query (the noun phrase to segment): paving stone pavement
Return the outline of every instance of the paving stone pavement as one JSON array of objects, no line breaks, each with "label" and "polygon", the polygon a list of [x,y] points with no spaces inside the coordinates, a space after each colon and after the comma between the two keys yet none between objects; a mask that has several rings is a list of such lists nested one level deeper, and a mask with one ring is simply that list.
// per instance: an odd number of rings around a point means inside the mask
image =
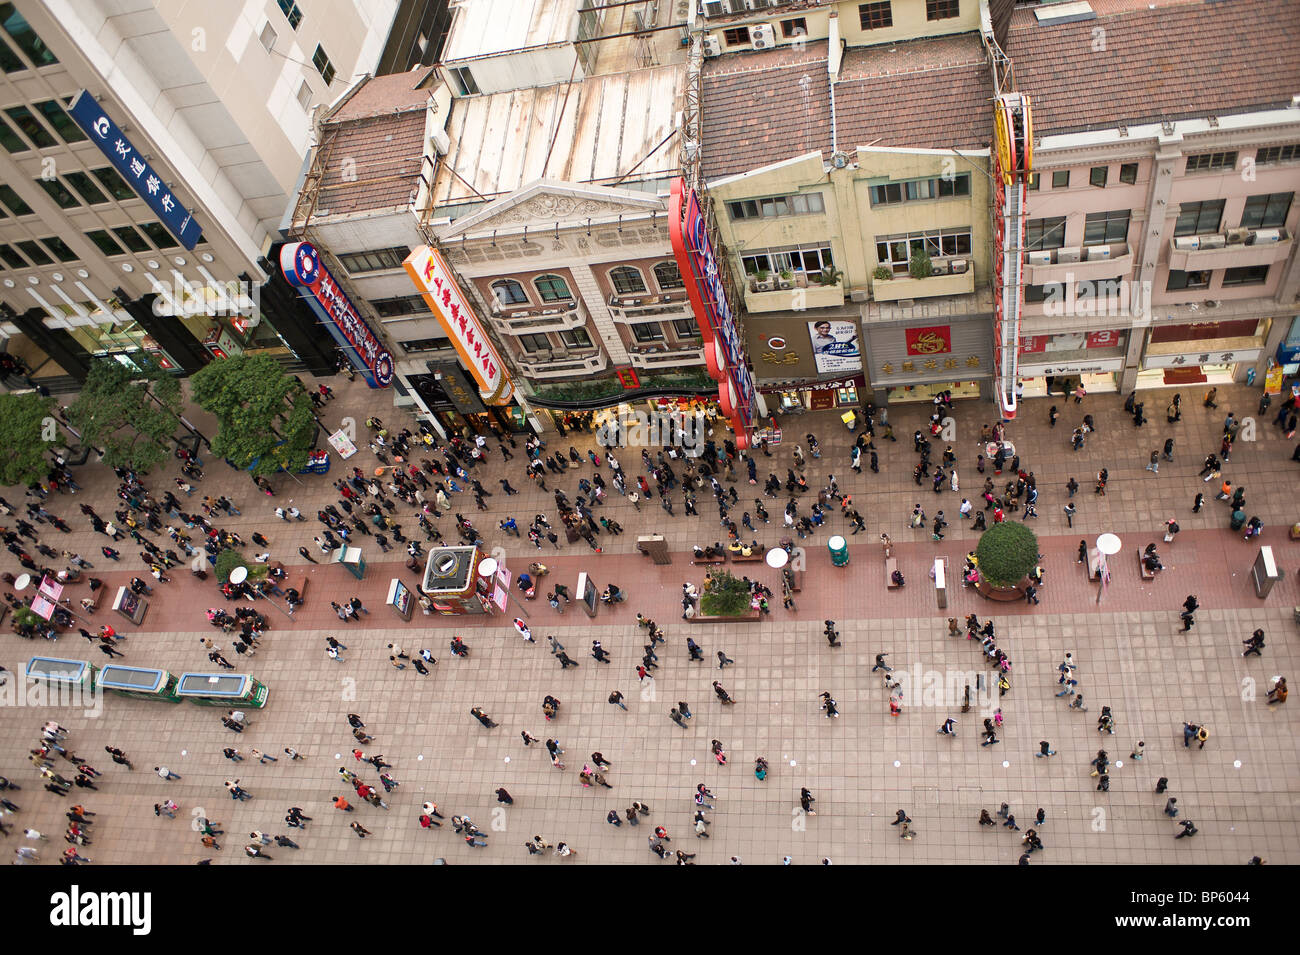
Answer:
[{"label": "paving stone pavement", "polygon": [[[942,611],[926,578],[929,560],[945,553],[956,567],[977,536],[955,519],[960,496],[911,484],[911,435],[929,406],[890,407],[898,442],[880,448],[881,473],[855,475],[848,466],[850,436],[830,413],[782,421],[787,444],[758,459],[760,486],[737,491],[752,505],[769,465],[783,477],[797,435],[815,431],[824,457],[809,462],[808,481],[816,489],[833,473],[867,518],[867,533],[850,537],[851,563],[831,568],[824,529],[804,543],[808,570],[797,608],[754,624],[689,626],[680,620],[680,582],[701,579],[688,547],[723,535],[707,493],[699,494],[701,516],[670,518],[651,501],[638,512],[614,493],[605,508],[627,531],[594,554],[582,543],[539,552],[494,530],[504,516],[546,513],[555,524],[554,499],[522,478],[522,445],[507,464],[494,453],[482,481],[493,493],[486,513],[455,501],[514,567],[546,561],[557,579],[586,571],[629,592],[629,600],[591,620],[573,608],[559,618],[541,600],[526,604],[535,635],[555,633],[581,667],[562,672],[543,645],[524,644],[504,619],[422,617],[405,625],[383,607],[381,598],[402,562],[377,559],[360,584],[337,568],[305,565],[296,553],[320,528],[312,521],[285,525],[274,518],[274,505],[293,499],[306,515],[333,498],[328,479],[280,476],[267,499],[242,475],[212,460],[191,504],[204,494],[230,494],[243,514],[219,524],[270,538],[274,555],[313,579],[306,604],[292,620],[271,609],[272,629],[252,660],[229,657],[272,689],[265,709],[251,714],[253,725],[239,738],[219,723],[220,710],[105,698],[103,712],[6,706],[0,771],[22,785],[16,822],[55,834],[62,828],[63,801],[42,790],[26,757],[41,723],[52,716],[69,728],[72,749],[105,772],[99,792],[73,791],[96,813],[94,863],[190,863],[208,855],[223,863],[250,864],[239,849],[253,828],[289,834],[302,850],[269,847],[275,863],[556,863],[527,856],[521,844],[533,834],[570,843],[574,862],[662,864],[646,850],[651,825],[616,829],[603,821],[637,799],[697,863],[1015,862],[1020,840],[1012,832],[984,831],[975,822],[1005,800],[1026,829],[1040,805],[1048,818],[1036,863],[1241,863],[1258,853],[1273,863],[1300,861],[1295,718],[1262,698],[1273,674],[1294,676],[1300,545],[1285,538],[1298,514],[1293,446],[1267,424],[1238,445],[1224,475],[1245,487],[1287,577],[1260,601],[1246,575],[1257,547],[1227,530],[1223,503],[1190,514],[1203,455],[1216,448],[1224,413],[1254,411],[1255,389],[1220,389],[1220,409],[1211,413],[1186,391],[1183,422],[1166,427],[1168,393],[1145,394],[1150,423],[1140,432],[1123,413],[1119,396],[1089,396],[1082,407],[1056,400],[1063,418],[1048,429],[1051,401],[1027,401],[1021,419],[1007,427],[1024,463],[1037,473],[1042,516],[1036,525],[1047,571],[1041,606],[993,604],[957,586]],[[159,585],[144,623],[128,632],[124,663],[208,670],[201,608],[222,604],[213,587],[178,570],[173,584]],[[96,556],[104,538],[93,535],[75,505],[111,512],[115,479],[96,465],[77,472],[84,491],[50,503],[75,529],[49,544],[80,551],[112,587],[138,571],[129,545],[119,568]],[[960,690],[984,668],[978,646],[946,636],[944,617],[975,612],[998,623],[998,642],[1011,655],[1011,693],[961,714]],[[401,782],[385,811],[362,805],[346,818],[328,805],[343,789],[337,766],[350,765],[373,783],[374,772],[349,756],[354,745],[343,717],[355,711]],[[1112,529],[1126,544],[1102,603],[1074,559],[1078,541]],[[329,428],[345,416],[399,421],[386,395],[343,383],[322,415]],[[964,494],[973,498],[980,484],[971,461],[989,404],[958,404],[954,440]],[[490,836],[487,849],[464,847],[449,830],[423,833],[415,820],[425,798],[447,815],[466,812]],[[75,632],[48,646],[9,636],[0,644],[0,664],[15,672],[35,653],[93,659]],[[669,634],[655,679],[638,687],[634,668],[643,639],[633,617],[638,609],[657,619]],[[1132,556],[1175,515],[1184,532],[1162,548],[1169,570],[1143,585]],[[1055,665],[1071,649],[1090,713],[1071,712],[1055,697]],[[430,648],[440,661],[427,678],[387,666],[388,644]],[[951,520],[947,541],[906,529],[906,516],[918,500],[929,512],[942,505]],[[1167,775],[1197,838],[1177,841],[1153,782]],[[903,714],[890,717],[887,692],[869,668],[883,650],[906,688]],[[703,781],[718,796],[710,840],[695,839],[691,793]],[[584,789],[576,777],[589,753],[599,749],[611,763],[612,790]],[[877,538],[889,530],[909,585],[887,592]],[[637,533],[663,533],[675,563],[660,568],[633,551]],[[202,849],[189,821],[196,813],[218,820],[227,833],[220,853]],[[339,624],[327,601],[358,593],[372,612],[360,624]],[[1096,792],[1087,761],[1104,745],[1114,761],[1110,794]],[[519,735],[556,736],[565,748],[567,771],[553,770],[540,744],[525,748]],[[979,721],[1001,702],[1005,723],[1000,744],[978,746]],[[1203,752],[1182,747],[1182,720],[1205,722],[1213,735]],[[1069,451],[1068,435],[1084,412],[1099,426],[1083,452]],[[277,764],[225,761],[221,749],[236,746],[281,755]],[[1204,606],[1190,635],[1179,634],[1178,605],[1195,592]],[[1064,524],[1065,480],[1073,474],[1082,485],[1073,529]],[[1257,625],[1268,632],[1265,656],[1242,659],[1240,643]],[[1176,437],[1175,463],[1143,470],[1151,448]],[[902,842],[888,823],[898,807],[911,814],[918,837]],[[314,817],[307,831],[291,832],[280,821],[290,804]],[[334,633],[349,647],[342,665],[327,660],[323,637]],[[1108,704],[1119,724],[1114,738],[1096,733],[1096,716]],[[821,637],[821,620],[834,618],[845,647],[831,650]],[[682,731],[666,718],[675,701],[690,703],[690,727]],[[152,805],[167,796],[182,807],[176,821],[153,816]],[[739,703],[725,708],[713,700],[709,683],[720,678]],[[550,437],[548,449],[593,446],[591,436]],[[829,690],[843,715],[831,721],[818,709],[818,693]],[[776,588],[776,574],[759,563],[735,568]],[[109,763],[106,743],[131,754],[135,773]],[[233,803],[221,782],[235,776],[254,795]],[[554,724],[546,723],[539,706],[548,693],[563,701]],[[817,816],[797,814],[800,786],[813,790]],[[1111,475],[1107,496],[1091,494],[1092,476],[1104,465]],[[458,631],[472,648],[468,661],[445,651]],[[484,730],[468,714],[481,705],[501,727]],[[599,665],[586,651],[599,638],[615,660]],[[705,647],[706,663],[688,663],[688,634]],[[570,471],[559,482],[571,495],[590,466]],[[639,449],[618,451],[625,470],[640,472]],[[709,751],[715,737],[727,747],[729,766],[718,766]],[[149,769],[164,763],[184,779],[164,783]],[[503,785],[515,797],[513,808],[497,807],[493,791]],[[719,674],[712,654],[720,648],[737,661]],[[766,546],[783,535],[774,522],[757,535]],[[1038,739],[1049,739],[1058,755],[1035,759]],[[959,736],[938,736],[944,717],[956,718]],[[605,702],[619,688],[627,696],[628,713]],[[763,755],[772,772],[760,783],[751,767]],[[496,480],[505,475],[522,492],[507,499]],[[346,827],[359,819],[374,835],[361,841]],[[147,482],[162,492],[175,470],[166,469]],[[1139,737],[1147,743],[1141,763],[1128,752]],[[280,751],[291,745],[308,758],[290,763]],[[212,422],[195,410],[190,419],[211,435]],[[3,491],[12,504],[23,500],[22,488]]]}]

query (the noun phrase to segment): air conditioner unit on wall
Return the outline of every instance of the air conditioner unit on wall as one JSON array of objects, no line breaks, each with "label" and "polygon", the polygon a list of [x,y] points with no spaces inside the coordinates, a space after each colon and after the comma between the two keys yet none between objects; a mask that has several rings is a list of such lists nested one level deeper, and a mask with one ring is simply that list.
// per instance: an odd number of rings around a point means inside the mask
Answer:
[{"label": "air conditioner unit on wall", "polygon": [[950,270],[951,264],[949,260],[940,260],[932,260],[932,270],[931,274],[937,276],[950,274]]},{"label": "air conditioner unit on wall", "polygon": [[727,11],[722,0],[705,0],[703,6],[703,10],[705,17],[716,17],[724,15]]},{"label": "air conditioner unit on wall", "polygon": [[1087,248],[1087,261],[1093,261],[1107,259],[1111,258],[1113,253],[1112,247],[1108,245],[1103,245],[1099,246],[1092,246]]},{"label": "air conditioner unit on wall", "polygon": [[720,40],[716,37],[711,35],[706,35],[703,40],[703,55],[706,57],[717,57],[722,53]]},{"label": "air conditioner unit on wall", "polygon": [[1225,236],[1228,245],[1244,243],[1250,236],[1251,232],[1250,228],[1238,228],[1228,230]]},{"label": "air conditioner unit on wall", "polygon": [[776,44],[774,28],[769,24],[761,24],[753,27],[751,31],[752,42],[752,46],[754,50],[772,49]]},{"label": "air conditioner unit on wall", "polygon": [[1208,249],[1216,249],[1226,247],[1227,241],[1224,235],[1220,234],[1211,234],[1209,235],[1199,236],[1199,248],[1203,250]]},{"label": "air conditioner unit on wall", "polygon": [[1200,249],[1200,241],[1198,237],[1192,236],[1187,237],[1176,237],[1173,241],[1173,246],[1175,250],[1184,251],[1194,251]]},{"label": "air conditioner unit on wall", "polygon": [[969,262],[965,259],[951,259],[949,263],[952,274],[963,274],[969,269]]},{"label": "air conditioner unit on wall", "polygon": [[1266,229],[1264,230],[1255,230],[1253,234],[1253,244],[1271,244],[1281,241],[1283,234],[1283,230],[1279,229]]},{"label": "air conditioner unit on wall", "polygon": [[1025,253],[1026,264],[1033,265],[1050,265],[1052,260],[1051,251],[1033,251]]},{"label": "air conditioner unit on wall", "polygon": [[1062,248],[1057,250],[1056,259],[1058,263],[1077,263],[1081,261],[1081,250],[1077,248]]}]

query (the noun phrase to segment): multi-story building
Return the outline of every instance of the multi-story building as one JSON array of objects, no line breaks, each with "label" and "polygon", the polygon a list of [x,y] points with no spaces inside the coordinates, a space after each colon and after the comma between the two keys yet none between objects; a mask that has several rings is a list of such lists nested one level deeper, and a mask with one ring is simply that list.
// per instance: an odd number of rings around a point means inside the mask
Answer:
[{"label": "multi-story building", "polygon": [[737,287],[742,290],[748,351],[765,413],[785,413],[885,401],[926,400],[942,389],[963,397],[984,394],[993,370],[989,255],[989,151],[992,87],[976,0],[891,0],[863,3],[802,1],[765,3],[705,2],[703,79],[704,129],[701,163]]},{"label": "multi-story building", "polygon": [[[93,356],[111,355],[126,363],[145,351],[179,374],[195,371],[214,355],[257,349],[300,360],[316,372],[334,368],[334,347],[322,344],[314,320],[283,282],[266,284],[279,223],[312,137],[312,111],[338,98],[354,78],[374,70],[390,31],[398,0],[377,0],[364,4],[282,0],[195,4],[140,0],[19,0],[0,3],[0,292],[6,348],[28,362],[37,381],[74,388]],[[226,283],[244,282],[229,297]]]},{"label": "multi-story building", "polygon": [[1282,0],[1204,4],[1112,1],[1016,10],[1006,45],[1019,86],[1032,100],[1036,144],[1026,214],[1025,304],[1021,327],[1020,374],[1029,395],[1060,391],[1079,381],[1096,391],[1255,380],[1277,362],[1294,368],[1300,351],[1295,233],[1300,224],[1300,62],[1295,55],[1295,8]]}]

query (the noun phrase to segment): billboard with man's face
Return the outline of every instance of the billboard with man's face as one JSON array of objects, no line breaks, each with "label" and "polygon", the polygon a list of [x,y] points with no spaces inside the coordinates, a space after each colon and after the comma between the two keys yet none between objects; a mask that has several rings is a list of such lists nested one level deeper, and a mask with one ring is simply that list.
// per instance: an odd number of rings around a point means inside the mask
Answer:
[{"label": "billboard with man's face", "polygon": [[817,373],[836,373],[861,370],[861,354],[858,339],[858,326],[856,322],[822,320],[807,322]]}]

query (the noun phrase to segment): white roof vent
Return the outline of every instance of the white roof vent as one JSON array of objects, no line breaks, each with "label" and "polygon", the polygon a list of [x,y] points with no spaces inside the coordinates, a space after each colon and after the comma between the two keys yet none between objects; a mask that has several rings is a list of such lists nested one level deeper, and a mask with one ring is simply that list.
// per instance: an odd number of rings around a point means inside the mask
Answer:
[{"label": "white roof vent", "polygon": [[1035,8],[1035,15],[1039,24],[1058,24],[1096,19],[1097,15],[1086,0],[1079,0],[1079,2],[1066,2],[1040,6]]}]

